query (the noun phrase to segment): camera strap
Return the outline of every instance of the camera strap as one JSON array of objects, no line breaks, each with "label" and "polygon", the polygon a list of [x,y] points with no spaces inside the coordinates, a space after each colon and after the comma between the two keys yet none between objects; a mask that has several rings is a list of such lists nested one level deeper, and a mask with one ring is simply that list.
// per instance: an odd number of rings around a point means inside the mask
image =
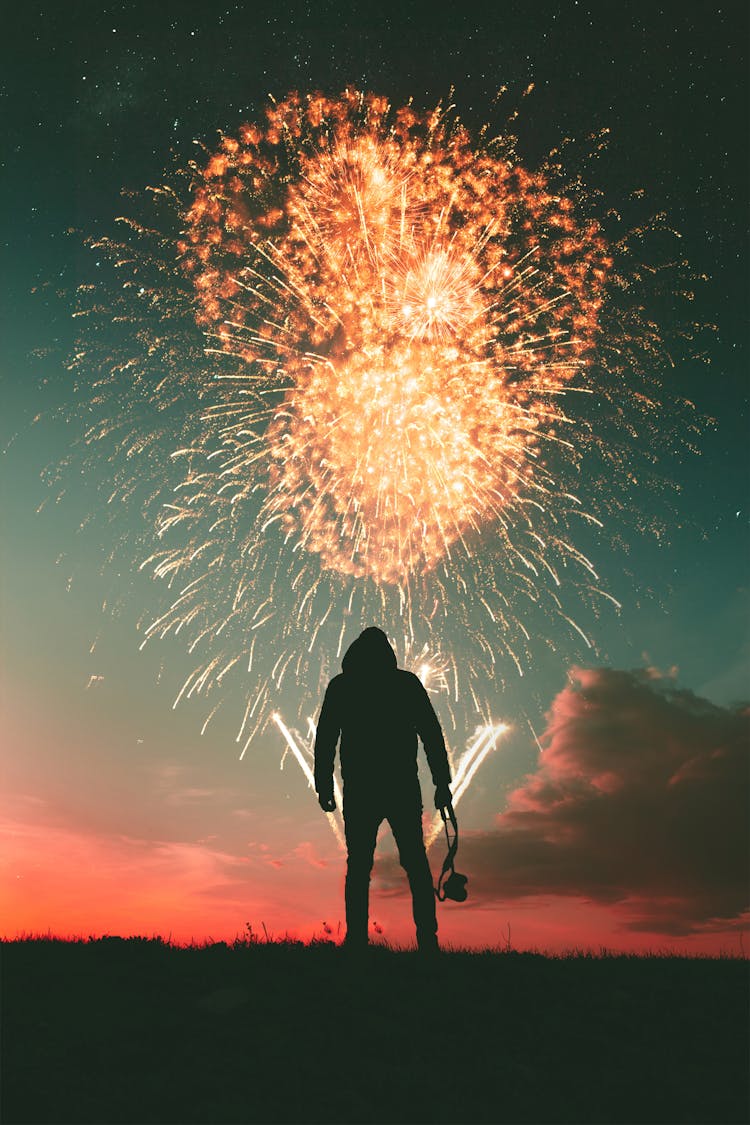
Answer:
[{"label": "camera strap", "polygon": [[[454,864],[458,843],[458,826],[452,803],[439,809],[443,821],[448,845],[448,852],[444,861],[435,893],[439,901],[444,901],[446,897],[443,885],[449,873],[455,875]],[[449,819],[453,834],[452,840],[449,828]]]}]

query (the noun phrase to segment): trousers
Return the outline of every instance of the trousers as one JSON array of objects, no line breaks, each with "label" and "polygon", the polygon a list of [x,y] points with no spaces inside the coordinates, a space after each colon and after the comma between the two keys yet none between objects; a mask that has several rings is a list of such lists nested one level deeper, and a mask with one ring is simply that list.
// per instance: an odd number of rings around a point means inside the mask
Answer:
[{"label": "trousers", "polygon": [[345,789],[343,810],[347,851],[345,898],[347,946],[364,946],[368,942],[369,886],[378,829],[384,819],[388,821],[398,848],[399,860],[407,875],[411,892],[418,947],[430,947],[436,942],[437,924],[434,887],[425,849],[421,821],[422,810],[421,797],[418,790],[395,796],[365,792],[350,794]]}]

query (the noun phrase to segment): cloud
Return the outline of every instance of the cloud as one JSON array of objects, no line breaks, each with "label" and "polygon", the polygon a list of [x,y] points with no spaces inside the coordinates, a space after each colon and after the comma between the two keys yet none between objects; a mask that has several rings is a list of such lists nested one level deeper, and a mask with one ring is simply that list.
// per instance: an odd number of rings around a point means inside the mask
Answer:
[{"label": "cloud", "polygon": [[299,859],[313,867],[322,869],[329,866],[329,860],[319,855],[315,845],[310,841],[303,841],[293,849],[293,855]]},{"label": "cloud", "polygon": [[750,708],[721,708],[649,670],[630,672],[602,669],[572,670],[569,685],[553,700],[538,766],[510,796],[507,809],[490,832],[461,836],[460,867],[471,875],[472,900],[477,904],[542,895],[567,896],[615,906],[625,929],[674,935],[724,930],[740,923],[748,905],[748,766],[750,759]]}]

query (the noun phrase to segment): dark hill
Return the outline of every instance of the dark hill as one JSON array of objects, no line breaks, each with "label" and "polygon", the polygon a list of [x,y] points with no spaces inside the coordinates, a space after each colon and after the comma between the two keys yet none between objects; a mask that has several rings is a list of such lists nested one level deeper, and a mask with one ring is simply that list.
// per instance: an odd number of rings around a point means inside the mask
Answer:
[{"label": "dark hill", "polygon": [[2,943],[2,1117],[4,1123],[228,1122],[571,1122],[727,1123],[747,1121],[748,1003],[747,962],[737,959],[606,956],[549,957],[514,953],[450,953],[425,964],[414,955],[375,948],[363,963],[347,963],[341,950],[329,945],[247,944],[178,948],[157,940],[107,938],[85,942],[30,940]]}]

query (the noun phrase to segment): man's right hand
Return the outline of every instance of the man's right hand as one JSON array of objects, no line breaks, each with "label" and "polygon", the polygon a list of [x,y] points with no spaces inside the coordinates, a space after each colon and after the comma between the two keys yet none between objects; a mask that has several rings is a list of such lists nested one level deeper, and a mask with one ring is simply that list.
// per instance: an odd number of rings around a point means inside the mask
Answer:
[{"label": "man's right hand", "polygon": [[446,808],[452,805],[452,798],[449,786],[446,784],[436,786],[434,802],[436,809]]},{"label": "man's right hand", "polygon": [[319,805],[326,813],[334,812],[336,808],[335,796],[331,793],[329,794],[318,794]]}]

